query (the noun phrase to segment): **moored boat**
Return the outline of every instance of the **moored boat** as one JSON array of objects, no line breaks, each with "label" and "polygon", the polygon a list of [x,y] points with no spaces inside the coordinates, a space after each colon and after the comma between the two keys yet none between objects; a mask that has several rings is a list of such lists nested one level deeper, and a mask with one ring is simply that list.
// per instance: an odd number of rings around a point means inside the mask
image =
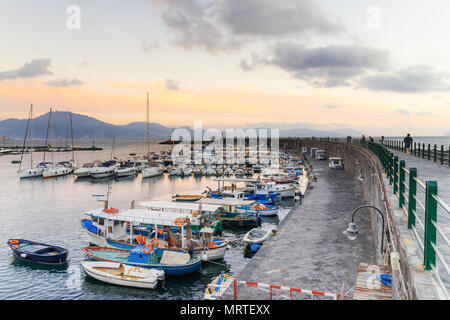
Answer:
[{"label": "moored boat", "polygon": [[67,263],[68,254],[68,250],[64,248],[47,244],[36,242],[31,240],[19,239],[9,239],[7,243],[10,248],[13,252],[16,257],[22,260],[43,264],[55,265],[59,265]]},{"label": "moored boat", "polygon": [[208,286],[206,290],[205,289],[204,299],[209,300],[213,300],[220,299],[225,291],[226,291],[233,282],[234,278],[228,275],[223,272],[221,272],[221,274],[216,277]]},{"label": "moored boat", "polygon": [[270,237],[273,231],[270,229],[265,229],[255,228],[246,233],[243,239],[244,242],[252,244],[260,244],[262,243]]},{"label": "moored boat", "polygon": [[97,261],[82,261],[81,264],[82,269],[86,272],[86,274],[100,281],[112,284],[130,287],[153,289],[164,282],[164,271],[162,270],[134,267],[115,262]]},{"label": "moored boat", "polygon": [[196,195],[182,195],[178,194],[172,197],[173,202],[174,201],[182,202],[197,201],[204,197],[203,196],[202,194]]},{"label": "moored boat", "polygon": [[99,261],[116,262],[132,266],[147,268],[154,268],[164,270],[166,275],[184,275],[201,271],[201,258],[198,256],[190,256],[189,254],[182,251],[176,251],[161,249],[156,246],[154,248],[148,244],[137,247],[131,250],[113,248],[93,247],[86,247],[81,250],[92,260]]}]

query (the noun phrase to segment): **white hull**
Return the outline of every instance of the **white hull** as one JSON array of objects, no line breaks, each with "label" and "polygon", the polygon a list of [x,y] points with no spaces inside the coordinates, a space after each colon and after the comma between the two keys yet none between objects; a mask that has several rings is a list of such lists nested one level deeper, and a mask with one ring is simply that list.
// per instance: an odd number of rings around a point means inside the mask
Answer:
[{"label": "white hull", "polygon": [[72,170],[68,168],[52,168],[43,172],[42,175],[44,179],[46,178],[50,178],[67,175],[72,173]]},{"label": "white hull", "polygon": [[[250,244],[260,244],[262,243],[270,237],[272,233],[272,230],[261,230],[257,228],[251,230],[244,236],[243,241]],[[252,233],[254,233],[256,232],[265,233],[263,234],[259,234],[256,236],[252,237]]]},{"label": "white hull", "polygon": [[38,177],[42,176],[43,170],[44,169],[36,168],[38,169],[34,168],[36,169],[29,169],[20,171],[19,176],[22,179],[27,178]]},{"label": "white hull", "polygon": [[[164,278],[164,271],[160,270],[126,266],[119,263],[90,261],[82,261],[81,264],[83,270],[90,276],[100,281],[112,284],[123,286],[139,288],[154,289],[158,286],[158,277]],[[117,269],[116,274],[103,271],[107,268],[111,270]],[[122,266],[123,270],[121,273],[119,267]]]},{"label": "white hull", "polygon": [[227,242],[226,244],[223,245],[219,247],[205,249],[203,250],[194,251],[196,252],[200,252],[200,254],[202,257],[205,253],[208,261],[223,259],[227,250],[228,246]]},{"label": "white hull", "polygon": [[155,170],[143,169],[142,172],[142,178],[148,178],[158,176],[163,174],[164,173],[160,170]]},{"label": "white hull", "polygon": [[92,169],[90,168],[81,168],[76,170],[75,169],[74,174],[78,177],[86,177],[90,176],[90,173]]},{"label": "white hull", "polygon": [[116,175],[115,174],[114,169],[112,169],[108,171],[91,171],[90,175],[94,178],[104,178],[112,176]]},{"label": "white hull", "polygon": [[124,177],[136,175],[138,173],[136,169],[132,168],[134,169],[117,170],[116,169],[115,175],[119,177]]}]

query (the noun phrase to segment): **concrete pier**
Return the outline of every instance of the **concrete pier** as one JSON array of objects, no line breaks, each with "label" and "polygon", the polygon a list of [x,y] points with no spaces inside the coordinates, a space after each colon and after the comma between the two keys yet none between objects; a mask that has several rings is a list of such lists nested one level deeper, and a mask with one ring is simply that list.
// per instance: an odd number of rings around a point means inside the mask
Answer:
[{"label": "concrete pier", "polygon": [[[266,241],[245,268],[238,276],[238,280],[255,282],[292,287],[309,290],[325,291],[338,294],[341,290],[343,282],[352,287],[356,280],[359,263],[363,262],[371,264],[376,262],[375,248],[369,215],[363,214],[359,215],[357,221],[361,236],[352,242],[341,233],[348,227],[354,209],[361,205],[365,204],[362,193],[349,174],[342,170],[332,170],[328,168],[328,161],[320,161],[312,160],[313,171],[317,177],[317,182],[312,182],[301,205],[294,207],[281,223],[278,228],[277,234]],[[256,299],[260,300],[269,299],[269,292],[239,284],[237,290],[237,299]],[[311,299],[310,295],[295,292],[294,299]],[[232,286],[226,294],[225,299],[234,299]],[[273,292],[289,296],[289,292],[274,291]],[[275,294],[272,299],[286,299]],[[314,300],[322,297],[315,296]]]}]

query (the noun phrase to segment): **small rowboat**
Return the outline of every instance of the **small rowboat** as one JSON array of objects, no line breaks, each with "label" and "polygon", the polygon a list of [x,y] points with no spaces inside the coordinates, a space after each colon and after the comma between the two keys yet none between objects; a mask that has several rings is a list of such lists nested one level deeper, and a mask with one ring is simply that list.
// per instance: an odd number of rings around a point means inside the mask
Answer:
[{"label": "small rowboat", "polygon": [[218,276],[209,284],[208,285],[207,289],[205,290],[204,299],[209,300],[211,300],[220,299],[223,294],[226,290],[233,282],[234,278],[222,272],[219,276]]},{"label": "small rowboat", "polygon": [[255,228],[251,230],[244,236],[243,241],[248,243],[255,244],[260,244],[262,243],[270,237],[273,231],[270,229],[263,229]]},{"label": "small rowboat", "polygon": [[86,273],[86,274],[100,281],[112,284],[130,287],[153,289],[164,282],[164,271],[162,270],[142,268],[125,265],[121,263],[97,261],[84,261],[80,263],[82,268]]},{"label": "small rowboat", "polygon": [[203,195],[182,195],[178,194],[172,197],[173,202],[174,201],[185,201],[183,202],[190,201],[197,201],[203,198]]},{"label": "small rowboat", "polygon": [[10,248],[13,252],[14,256],[22,260],[43,264],[55,265],[59,265],[67,263],[68,250],[61,247],[41,243],[29,240],[21,239],[9,239],[7,243]]}]

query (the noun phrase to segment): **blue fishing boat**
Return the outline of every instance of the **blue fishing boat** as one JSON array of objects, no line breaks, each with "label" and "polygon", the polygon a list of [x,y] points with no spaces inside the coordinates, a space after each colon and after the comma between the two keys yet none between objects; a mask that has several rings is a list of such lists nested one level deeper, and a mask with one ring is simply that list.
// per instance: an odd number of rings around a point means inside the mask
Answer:
[{"label": "blue fishing boat", "polygon": [[14,256],[22,260],[43,264],[55,265],[59,265],[67,263],[68,254],[68,250],[64,248],[47,244],[37,242],[29,240],[21,239],[9,239],[7,244],[13,252]]},{"label": "blue fishing boat", "polygon": [[199,272],[201,269],[201,258],[198,256],[191,256],[187,253],[181,250],[169,250],[161,249],[156,246],[154,248],[149,245],[145,245],[134,248],[130,250],[114,248],[96,247],[86,247],[81,250],[88,256],[90,260],[99,261],[118,262],[127,265],[164,270],[166,275],[175,275],[179,276]]}]

